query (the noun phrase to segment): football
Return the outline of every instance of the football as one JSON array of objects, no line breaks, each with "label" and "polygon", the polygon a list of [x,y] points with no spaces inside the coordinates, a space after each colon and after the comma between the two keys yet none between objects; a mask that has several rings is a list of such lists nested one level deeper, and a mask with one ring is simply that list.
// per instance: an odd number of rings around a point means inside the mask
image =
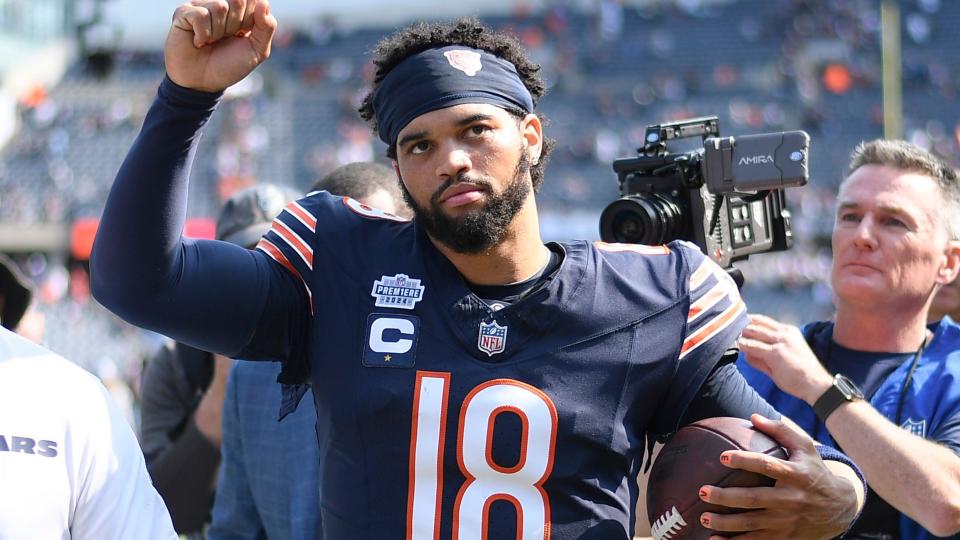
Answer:
[{"label": "football", "polygon": [[699,421],[679,429],[660,451],[650,471],[647,488],[647,510],[653,538],[657,540],[701,540],[720,533],[706,529],[700,524],[700,516],[704,511],[726,514],[742,511],[703,502],[698,495],[699,488],[704,485],[724,487],[744,487],[773,486],[774,480],[762,474],[729,468],[720,463],[720,454],[728,450],[745,450],[764,453],[784,460],[788,455],[772,438],[756,430],[749,420],[727,417],[717,417]]}]

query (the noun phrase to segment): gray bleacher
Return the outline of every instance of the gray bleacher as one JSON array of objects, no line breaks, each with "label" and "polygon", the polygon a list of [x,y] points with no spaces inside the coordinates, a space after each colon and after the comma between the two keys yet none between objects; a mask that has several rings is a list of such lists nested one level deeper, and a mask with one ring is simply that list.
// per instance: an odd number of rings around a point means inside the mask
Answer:
[{"label": "gray bleacher", "polygon": [[[836,3],[773,0],[743,0],[717,5],[696,17],[669,7],[643,11],[625,6],[623,30],[617,40],[601,43],[594,15],[567,10],[565,32],[550,36],[540,14],[489,19],[493,26],[539,31],[545,46],[533,53],[546,59],[545,70],[551,90],[540,106],[551,121],[546,134],[558,141],[539,200],[543,213],[558,215],[574,210],[596,214],[618,194],[610,160],[599,159],[593,149],[599,133],[605,133],[620,157],[632,155],[645,125],[687,116],[718,115],[724,135],[806,128],[811,134],[811,184],[831,188],[840,180],[850,151],[858,141],[882,136],[878,113],[883,98],[877,77],[838,96],[821,89],[815,97],[802,94],[790,66],[807,47],[844,51],[848,61],[866,63],[872,76],[879,72],[879,37],[875,29],[858,26],[862,14],[878,8],[877,0],[850,0],[836,17],[826,8]],[[364,130],[354,111],[369,73],[369,51],[391,27],[335,31],[319,45],[303,33],[285,47],[277,47],[263,70],[264,90],[255,96],[225,102],[207,129],[192,173],[190,215],[213,217],[219,205],[217,154],[229,135],[254,124],[266,137],[268,146],[247,156],[254,179],[283,183],[303,190],[346,157],[370,155],[383,160],[384,146]],[[38,122],[30,112],[14,141],[0,152],[0,221],[27,224],[99,215],[110,183],[139,126],[163,72],[159,51],[118,54],[112,73],[99,79],[77,64],[50,94],[60,111],[50,122]],[[959,118],[960,57],[954,54],[960,44],[960,2],[941,2],[940,13],[928,17],[933,28],[929,42],[919,45],[904,36],[904,60],[910,67],[904,100],[905,126],[912,130],[939,121],[952,160],[959,155],[953,133]],[[125,333],[121,324],[100,314],[67,320],[60,309],[50,308],[51,327],[63,325],[98,340]],[[747,290],[765,305],[789,306],[806,293],[764,278],[765,287]],[[736,109],[776,108],[779,119],[749,123],[732,112]],[[831,215],[795,208],[795,219],[829,223]],[[714,79],[714,67],[727,64],[739,77],[722,85]],[[947,89],[931,87],[929,69],[946,70]],[[253,115],[238,126],[231,115],[235,107],[249,107]],[[915,2],[903,2],[904,16],[918,12]],[[71,340],[50,336],[65,347],[74,347]],[[560,60],[569,63],[567,72],[557,71]],[[655,91],[672,86],[675,96]],[[634,90],[650,95],[637,102]],[[799,13],[807,23],[792,24]],[[808,308],[821,314],[822,303]],[[796,238],[801,246],[812,239]]]}]

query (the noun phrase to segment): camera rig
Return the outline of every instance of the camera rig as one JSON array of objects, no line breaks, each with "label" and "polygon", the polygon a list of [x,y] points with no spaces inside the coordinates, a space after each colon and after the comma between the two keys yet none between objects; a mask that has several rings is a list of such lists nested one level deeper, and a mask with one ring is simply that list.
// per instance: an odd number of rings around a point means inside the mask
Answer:
[{"label": "camera rig", "polygon": [[[691,241],[721,266],[729,269],[734,261],[746,259],[750,254],[788,249],[792,244],[790,213],[786,206],[784,188],[802,186],[807,182],[809,136],[803,130],[720,138],[718,117],[712,116],[647,126],[644,146],[638,150],[638,156],[613,160],[613,168],[618,176],[621,197],[605,207],[600,219],[600,236],[604,241],[646,244],[665,244],[678,239]],[[667,149],[667,141],[701,136],[702,147],[688,152],[670,153]]]}]

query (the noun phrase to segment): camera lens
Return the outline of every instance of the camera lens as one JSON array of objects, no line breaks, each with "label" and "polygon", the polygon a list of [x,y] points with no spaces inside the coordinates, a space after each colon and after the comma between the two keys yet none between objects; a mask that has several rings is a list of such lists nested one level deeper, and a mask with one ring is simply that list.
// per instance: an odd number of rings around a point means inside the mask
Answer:
[{"label": "camera lens", "polygon": [[610,204],[603,212],[600,219],[600,231],[601,239],[608,242],[629,243],[653,245],[668,243],[673,240],[683,238],[685,224],[681,208],[672,198],[659,194],[642,193],[624,197]]}]

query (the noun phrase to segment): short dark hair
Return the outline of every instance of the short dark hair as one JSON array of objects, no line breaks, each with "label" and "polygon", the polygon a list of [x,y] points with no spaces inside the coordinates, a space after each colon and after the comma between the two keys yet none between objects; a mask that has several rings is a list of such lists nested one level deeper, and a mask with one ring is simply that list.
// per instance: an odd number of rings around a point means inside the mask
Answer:
[{"label": "short dark hair", "polygon": [[[531,94],[535,107],[546,92],[546,86],[540,74],[540,66],[530,60],[526,52],[515,38],[505,33],[491,30],[475,18],[465,17],[452,22],[440,23],[421,22],[407,27],[383,39],[373,51],[376,70],[371,90],[364,98],[359,108],[360,116],[377,132],[376,116],[373,107],[373,95],[385,76],[407,57],[429,49],[452,45],[461,45],[486,51],[512,63],[516,69],[521,81]],[[534,189],[538,190],[543,181],[545,164],[554,144],[553,140],[545,138],[540,159],[529,168]],[[387,151],[387,157],[396,160],[396,147],[392,144]],[[518,109],[506,111],[521,119],[527,113]],[[546,125],[546,118],[539,114],[542,123]]]},{"label": "short dark hair", "polygon": [[23,275],[16,263],[5,255],[0,254],[0,324],[9,330],[14,331],[30,305],[33,294],[33,283]]},{"label": "short dark hair", "polygon": [[960,241],[960,179],[956,170],[942,158],[922,148],[902,140],[877,139],[869,142],[861,142],[851,154],[847,177],[862,166],[869,165],[888,166],[929,176],[937,181],[942,195],[942,218],[950,239]]},{"label": "short dark hair", "polygon": [[377,162],[354,162],[338,167],[314,183],[310,191],[324,190],[338,196],[346,196],[357,200],[364,199],[380,189],[387,191],[395,199],[400,200],[401,196],[397,182],[396,174],[391,168]]}]

